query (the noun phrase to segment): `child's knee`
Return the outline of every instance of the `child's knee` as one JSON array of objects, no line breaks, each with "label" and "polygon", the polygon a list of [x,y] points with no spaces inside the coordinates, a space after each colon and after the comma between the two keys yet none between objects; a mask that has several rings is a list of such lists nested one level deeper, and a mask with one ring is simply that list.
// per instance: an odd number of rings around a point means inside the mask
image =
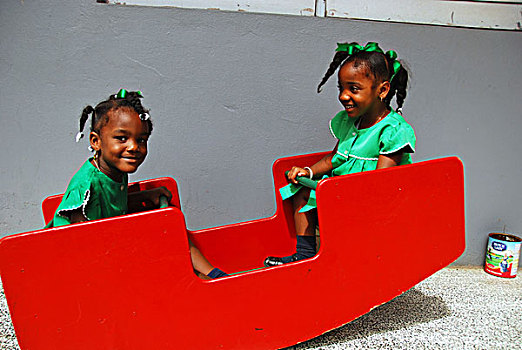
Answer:
[{"label": "child's knee", "polygon": [[292,197],[293,199],[293,205],[294,209],[299,209],[306,205],[307,204],[310,197],[310,189],[306,188],[302,188],[297,194]]}]

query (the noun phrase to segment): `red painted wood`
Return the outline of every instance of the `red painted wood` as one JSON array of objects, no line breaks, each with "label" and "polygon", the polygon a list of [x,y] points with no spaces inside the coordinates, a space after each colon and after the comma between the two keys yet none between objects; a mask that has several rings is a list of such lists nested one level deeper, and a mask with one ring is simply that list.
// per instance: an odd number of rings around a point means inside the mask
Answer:
[{"label": "red painted wood", "polygon": [[[269,255],[289,255],[295,253],[295,230],[292,215],[292,205],[290,201],[283,202],[277,190],[276,211],[272,217],[201,230],[189,231],[191,239],[211,262],[227,272],[237,272],[262,267],[263,260]],[[275,189],[285,186],[287,181],[283,173],[294,165],[303,166],[315,163],[328,152],[309,154],[279,159],[273,165],[273,170]]]},{"label": "red painted wood", "polygon": [[[423,279],[455,260],[464,250],[465,241],[463,168],[459,158],[452,157],[393,168],[339,177],[320,182],[317,193],[321,240],[319,254],[312,259],[269,269],[262,269],[212,281],[200,281],[192,272],[183,213],[174,207],[10,236],[0,239],[0,273],[21,349],[272,349],[288,346],[311,338],[349,322],[407,290]],[[265,254],[291,253],[295,239],[287,205],[276,194],[277,210],[271,218],[189,232],[213,263],[230,272],[261,266]],[[321,156],[317,154],[296,159],[287,158],[274,164],[276,189],[285,183],[282,173],[290,163],[308,162]],[[313,302],[315,307],[302,307]]]}]

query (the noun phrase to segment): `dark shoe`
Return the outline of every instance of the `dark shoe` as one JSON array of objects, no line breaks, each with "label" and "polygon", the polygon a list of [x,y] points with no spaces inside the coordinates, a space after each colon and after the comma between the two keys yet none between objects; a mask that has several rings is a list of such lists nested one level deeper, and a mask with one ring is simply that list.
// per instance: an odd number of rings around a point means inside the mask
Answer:
[{"label": "dark shoe", "polygon": [[274,257],[270,256],[265,259],[264,262],[264,266],[267,267],[271,267],[278,266],[282,265],[286,263],[297,261],[295,254],[287,257]]}]

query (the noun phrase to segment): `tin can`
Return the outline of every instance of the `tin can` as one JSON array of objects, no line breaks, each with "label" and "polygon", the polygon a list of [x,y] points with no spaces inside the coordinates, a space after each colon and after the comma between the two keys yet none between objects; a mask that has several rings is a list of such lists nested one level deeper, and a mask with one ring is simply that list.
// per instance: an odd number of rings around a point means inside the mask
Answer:
[{"label": "tin can", "polygon": [[518,266],[519,257],[522,239],[513,235],[501,233],[490,233],[488,243],[486,254],[485,269],[486,272],[496,276],[507,278],[512,278],[516,277]]}]

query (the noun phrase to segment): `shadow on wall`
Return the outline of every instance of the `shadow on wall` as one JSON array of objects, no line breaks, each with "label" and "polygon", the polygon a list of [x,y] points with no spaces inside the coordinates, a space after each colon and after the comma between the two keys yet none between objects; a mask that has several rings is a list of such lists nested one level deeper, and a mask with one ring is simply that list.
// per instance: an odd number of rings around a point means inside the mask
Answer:
[{"label": "shadow on wall", "polygon": [[346,325],[306,342],[284,349],[285,350],[294,350],[325,346],[369,337],[375,334],[385,333],[390,331],[394,331],[409,327],[416,324],[425,323],[445,317],[450,315],[450,311],[443,299],[437,296],[427,296],[420,291],[413,288],[389,302],[377,308]]}]

